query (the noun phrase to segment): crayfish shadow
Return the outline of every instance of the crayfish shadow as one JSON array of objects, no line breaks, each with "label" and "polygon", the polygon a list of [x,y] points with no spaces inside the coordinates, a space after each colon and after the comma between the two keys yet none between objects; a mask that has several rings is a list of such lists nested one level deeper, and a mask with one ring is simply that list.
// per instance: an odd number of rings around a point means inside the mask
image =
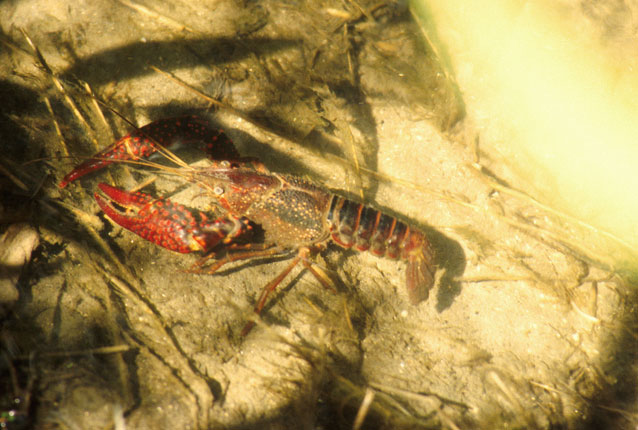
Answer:
[{"label": "crayfish shadow", "polygon": [[457,280],[464,273],[466,266],[466,259],[465,254],[460,244],[437,230],[427,227],[422,227],[435,251],[435,263],[439,270],[443,270],[443,273],[439,279],[436,301],[436,310],[440,313],[450,307],[455,299],[461,292],[461,282]]},{"label": "crayfish shadow", "polygon": [[260,141],[248,133],[238,129],[228,129],[227,133],[237,145],[242,155],[252,157],[256,157],[270,169],[275,172],[290,175],[304,176],[308,174],[308,166],[300,162],[299,158],[294,157],[282,151],[275,148],[267,142]]},{"label": "crayfish shadow", "polygon": [[[197,115],[207,120],[212,128],[218,128],[223,130],[237,148],[242,156],[256,158],[274,171],[286,174],[304,176],[308,174],[308,167],[297,158],[275,148],[267,142],[260,141],[251,134],[239,129],[225,127],[216,117],[215,112],[206,111],[201,109],[194,109],[188,105],[175,102],[162,105],[153,105],[146,108],[148,118],[167,118],[188,115]],[[188,164],[206,158],[206,154],[197,148],[185,146],[176,150],[176,155]],[[289,130],[270,124],[275,132],[295,141],[295,137],[290,135]],[[265,123],[267,119],[257,112],[248,112],[249,115]],[[169,166],[172,162],[165,160]],[[162,160],[158,157],[162,165]]]},{"label": "crayfish shadow", "polygon": [[62,72],[62,77],[66,79],[77,77],[87,81],[93,86],[99,86],[114,82],[119,82],[155,73],[147,64],[155,64],[161,57],[163,69],[169,71],[179,68],[196,67],[202,64],[213,64],[219,66],[240,61],[253,55],[264,55],[289,49],[298,45],[301,40],[293,38],[277,38],[259,37],[247,38],[242,40],[235,37],[195,37],[176,40],[165,40],[137,42],[118,47],[105,49],[75,61],[73,65]]}]

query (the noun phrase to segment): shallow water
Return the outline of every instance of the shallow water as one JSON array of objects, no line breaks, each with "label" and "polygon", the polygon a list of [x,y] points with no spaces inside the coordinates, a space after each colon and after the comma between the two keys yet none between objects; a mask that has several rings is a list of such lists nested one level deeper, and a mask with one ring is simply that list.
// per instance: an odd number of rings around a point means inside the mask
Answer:
[{"label": "shallow water", "polygon": [[[0,13],[4,33],[18,49],[4,49],[0,63],[6,94],[12,95],[2,133],[13,135],[1,165],[46,157],[46,161],[29,164],[14,172],[36,197],[25,218],[39,229],[41,245],[18,283],[20,299],[4,322],[22,355],[39,350],[35,366],[38,386],[33,417],[38,424],[74,428],[111,428],[118,419],[129,428],[287,427],[351,428],[368,387],[376,393],[363,428],[405,428],[513,426],[533,428],[580,427],[597,408],[596,398],[610,396],[636,350],[626,349],[635,294],[598,262],[585,258],[565,240],[580,231],[517,193],[516,177],[488,153],[476,150],[480,126],[464,118],[462,102],[401,4],[371,11],[374,20],[340,4],[263,2],[241,6],[231,2],[169,3],[148,9],[101,1],[76,3],[34,1],[2,4]],[[438,282],[426,303],[411,307],[404,288],[405,264],[330,246],[317,263],[338,280],[338,295],[324,290],[308,272],[297,269],[266,308],[261,322],[246,339],[239,336],[260,290],[286,266],[286,261],[234,266],[215,276],[184,273],[198,257],[165,251],[116,226],[100,215],[92,196],[101,180],[131,189],[150,173],[118,165],[60,190],[56,184],[76,163],[130,130],[110,109],[139,125],[164,117],[195,112],[222,126],[245,155],[259,157],[272,171],[303,176],[336,192],[382,209],[427,231],[437,252]],[[143,191],[168,196],[185,204],[206,206],[198,189],[162,175]],[[19,29],[23,28],[66,89],[63,94],[47,73],[43,73]],[[175,82],[172,76],[235,109],[208,110],[208,100]],[[77,80],[86,81],[105,107],[83,94]],[[12,181],[2,180],[3,190],[16,189]],[[38,96],[50,99],[51,114]],[[100,350],[115,345],[127,350]]]}]

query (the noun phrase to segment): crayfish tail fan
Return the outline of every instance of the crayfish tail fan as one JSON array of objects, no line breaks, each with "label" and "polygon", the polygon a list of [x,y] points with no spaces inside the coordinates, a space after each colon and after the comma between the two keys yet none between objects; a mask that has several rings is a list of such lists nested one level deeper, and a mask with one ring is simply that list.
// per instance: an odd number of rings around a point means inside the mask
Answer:
[{"label": "crayfish tail fan", "polygon": [[434,262],[434,253],[429,243],[425,237],[421,236],[423,241],[419,247],[410,252],[407,258],[406,283],[409,299],[412,304],[415,305],[427,299],[435,281],[435,274],[436,268]]}]

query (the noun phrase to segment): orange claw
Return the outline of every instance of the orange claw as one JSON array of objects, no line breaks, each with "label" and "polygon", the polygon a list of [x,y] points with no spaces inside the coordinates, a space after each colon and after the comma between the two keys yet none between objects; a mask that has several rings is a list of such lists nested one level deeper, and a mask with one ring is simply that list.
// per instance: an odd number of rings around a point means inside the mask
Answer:
[{"label": "orange claw", "polygon": [[220,243],[229,243],[239,236],[247,236],[252,229],[247,219],[228,216],[211,220],[203,213],[174,203],[167,199],[156,199],[144,193],[124,191],[101,182],[98,186],[109,200],[96,193],[94,196],[102,211],[117,224],[147,240],[170,250],[182,253],[189,253],[195,251],[208,252]]}]

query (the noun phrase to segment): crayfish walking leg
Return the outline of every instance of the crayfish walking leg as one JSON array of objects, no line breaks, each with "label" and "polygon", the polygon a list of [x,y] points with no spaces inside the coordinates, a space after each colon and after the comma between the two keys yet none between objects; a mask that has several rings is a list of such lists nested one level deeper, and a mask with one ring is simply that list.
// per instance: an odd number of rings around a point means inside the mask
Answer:
[{"label": "crayfish walking leg", "polygon": [[[299,250],[297,255],[279,275],[262,288],[262,292],[254,308],[254,313],[259,316],[267,301],[268,297],[295,267],[301,262],[323,286],[335,292],[334,286],[331,281],[326,275],[312,267],[312,262],[308,261],[312,253],[311,249],[307,247],[302,247]],[[256,322],[249,321],[244,327],[241,333],[242,336],[246,336],[254,326]]]},{"label": "crayfish walking leg", "polygon": [[[269,258],[276,257],[288,254],[289,250],[284,249],[263,244],[247,244],[241,252],[233,252],[232,248],[227,249],[227,255],[224,257],[213,262],[211,266],[205,268],[201,267],[210,259],[216,257],[216,255],[205,256],[190,269],[191,272],[198,273],[214,274],[224,265],[232,262],[244,260],[251,260],[259,258]],[[323,286],[332,291],[336,292],[333,282],[323,271],[314,268],[310,260],[313,250],[307,247],[303,247],[298,250],[297,255],[292,259],[283,271],[262,288],[262,291],[253,309],[255,315],[260,315],[266,303],[269,296],[281,283],[300,262],[308,269]],[[245,337],[255,325],[255,321],[248,321],[240,334]]]}]

